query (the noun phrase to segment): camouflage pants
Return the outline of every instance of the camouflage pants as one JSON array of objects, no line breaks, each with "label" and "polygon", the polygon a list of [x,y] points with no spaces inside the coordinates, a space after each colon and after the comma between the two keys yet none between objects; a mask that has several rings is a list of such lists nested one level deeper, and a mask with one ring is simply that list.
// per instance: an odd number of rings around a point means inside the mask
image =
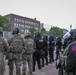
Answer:
[{"label": "camouflage pants", "polygon": [[0,61],[0,75],[4,75],[4,70],[5,66],[4,65],[4,61]]},{"label": "camouflage pants", "polygon": [[9,75],[13,75],[13,70],[14,64],[15,62],[16,70],[16,75],[21,75],[20,66],[21,68],[21,60],[10,60],[8,61],[9,69]]},{"label": "camouflage pants", "polygon": [[23,70],[23,75],[26,75],[26,70],[27,66],[26,68],[26,63],[28,63],[28,75],[32,75],[32,54],[28,55],[26,55],[26,59],[24,60],[23,61],[23,68],[22,72]]}]

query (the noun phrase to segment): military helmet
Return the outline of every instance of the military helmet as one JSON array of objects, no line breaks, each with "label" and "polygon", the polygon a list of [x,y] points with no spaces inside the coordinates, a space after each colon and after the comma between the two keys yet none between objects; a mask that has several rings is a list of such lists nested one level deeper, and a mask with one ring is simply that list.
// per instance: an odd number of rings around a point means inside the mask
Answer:
[{"label": "military helmet", "polygon": [[54,39],[53,35],[50,34],[49,37],[49,41],[53,41]]},{"label": "military helmet", "polygon": [[35,35],[35,36],[39,37],[40,36],[40,32],[36,32]]},{"label": "military helmet", "polygon": [[3,29],[4,28],[0,27],[0,33],[3,33]]},{"label": "military helmet", "polygon": [[18,27],[14,27],[13,29],[13,33],[14,33],[18,34],[20,30],[19,29]]},{"label": "military helmet", "polygon": [[72,38],[76,38],[76,29],[72,29],[70,32]]},{"label": "military helmet", "polygon": [[43,40],[46,41],[48,41],[48,35],[46,34],[43,35]]},{"label": "military helmet", "polygon": [[31,33],[29,32],[25,32],[24,36],[25,34],[25,37],[27,37],[31,36]]},{"label": "military helmet", "polygon": [[55,40],[60,42],[61,41],[61,37],[59,36],[58,36],[55,38],[57,39]]}]

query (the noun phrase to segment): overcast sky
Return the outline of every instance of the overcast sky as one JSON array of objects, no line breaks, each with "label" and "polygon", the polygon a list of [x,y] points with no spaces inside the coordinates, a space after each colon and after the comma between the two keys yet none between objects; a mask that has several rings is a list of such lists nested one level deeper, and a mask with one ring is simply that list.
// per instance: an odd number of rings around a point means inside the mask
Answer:
[{"label": "overcast sky", "polygon": [[41,21],[41,22],[46,24],[45,27],[47,29],[48,29],[52,26],[51,25],[60,27],[61,28],[65,28],[69,30],[70,29],[70,25],[72,24],[72,28],[76,28],[76,0],[0,0],[0,15],[5,15],[11,13],[27,17],[32,18],[37,18],[37,20]]}]

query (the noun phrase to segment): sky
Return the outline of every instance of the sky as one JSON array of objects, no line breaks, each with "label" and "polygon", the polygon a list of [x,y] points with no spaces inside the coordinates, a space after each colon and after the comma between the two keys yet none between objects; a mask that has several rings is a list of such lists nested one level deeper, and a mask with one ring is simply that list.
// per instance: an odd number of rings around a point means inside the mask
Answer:
[{"label": "sky", "polygon": [[15,14],[26,17],[33,18],[37,18],[38,22],[39,20],[40,22],[46,24],[43,26],[47,29],[45,30],[49,30],[51,26],[56,26],[62,28],[64,28],[70,30],[70,25],[72,25],[72,29],[76,28],[76,0],[0,0],[0,15],[1,15],[5,16],[4,15],[12,13]]}]

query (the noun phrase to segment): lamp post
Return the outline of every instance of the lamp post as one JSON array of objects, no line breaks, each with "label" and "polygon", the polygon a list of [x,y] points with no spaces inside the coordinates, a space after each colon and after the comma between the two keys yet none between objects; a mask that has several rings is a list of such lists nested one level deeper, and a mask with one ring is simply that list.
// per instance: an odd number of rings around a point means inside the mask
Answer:
[{"label": "lamp post", "polygon": [[72,25],[70,25],[70,30],[72,30]]}]

